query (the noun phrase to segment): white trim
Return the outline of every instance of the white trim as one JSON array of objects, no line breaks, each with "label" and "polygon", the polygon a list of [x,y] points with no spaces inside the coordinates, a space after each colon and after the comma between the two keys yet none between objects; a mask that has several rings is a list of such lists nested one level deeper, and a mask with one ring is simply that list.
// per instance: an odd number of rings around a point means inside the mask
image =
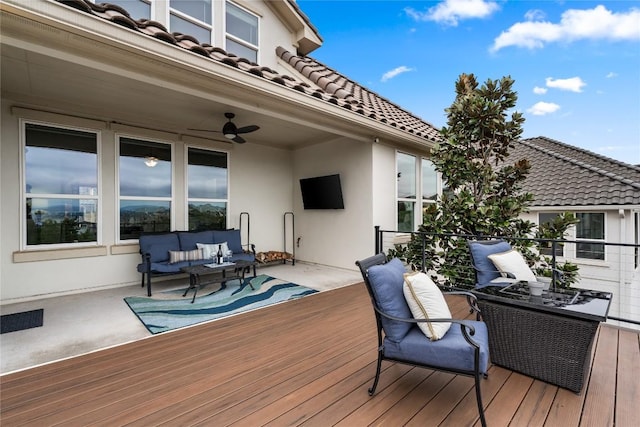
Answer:
[{"label": "white trim", "polygon": [[[102,129],[98,129],[71,125],[22,117],[18,117],[19,152],[20,188],[19,192],[20,238],[19,245],[20,249],[19,253],[37,251],[63,249],[90,248],[102,246],[103,237],[102,224],[103,199],[101,186],[102,178]],[[26,159],[24,154],[26,150],[26,124],[31,124],[67,130],[72,130],[94,134],[96,143],[96,185],[97,195],[65,194],[33,193],[31,198],[66,199],[80,200],[85,199],[97,200],[96,216],[96,242],[63,243],[53,244],[28,245],[25,202],[27,197],[26,189]],[[25,112],[30,111],[25,109],[13,109],[13,113]],[[56,114],[55,117],[64,117]]]},{"label": "white trim", "polygon": [[[225,228],[230,228],[231,196],[231,154],[229,150],[223,150],[210,147],[196,145],[184,142],[184,178],[183,182],[184,188],[184,197],[185,221],[184,227],[188,230],[189,228],[189,201],[198,202],[226,203]],[[226,175],[227,199],[217,199],[189,198],[189,176],[188,172],[189,164],[189,159],[188,154],[190,148],[218,153],[223,153],[226,157]]]},{"label": "white trim", "polygon": [[[135,243],[138,239],[131,239],[121,240],[120,231],[120,200],[158,201],[164,202],[169,201],[170,205],[170,230],[174,230],[176,225],[175,196],[175,143],[171,141],[121,132],[114,132],[114,150],[115,148],[114,167],[115,171],[114,178],[114,192],[115,196],[114,205],[115,205],[114,216],[115,225],[114,230],[115,234],[114,241],[116,245],[123,245]],[[171,153],[171,192],[170,197],[120,196],[120,142],[121,138],[127,138],[137,140],[143,142],[150,142],[164,145],[168,145]]]}]

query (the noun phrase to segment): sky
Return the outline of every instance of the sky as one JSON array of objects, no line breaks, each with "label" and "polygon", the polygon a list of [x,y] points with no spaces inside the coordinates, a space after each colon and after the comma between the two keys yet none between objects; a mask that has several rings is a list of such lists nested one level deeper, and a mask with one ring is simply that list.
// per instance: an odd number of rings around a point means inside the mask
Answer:
[{"label": "sky", "polygon": [[525,115],[522,138],[543,136],[630,164],[640,165],[640,0],[591,1],[551,0],[533,1],[511,0],[451,0],[433,1],[385,0],[297,0],[298,5],[317,29],[324,44],[308,55],[439,128],[447,124],[445,110],[455,100],[455,82],[462,73],[473,73],[480,84],[507,76],[515,79],[514,89],[518,94],[516,109]]}]

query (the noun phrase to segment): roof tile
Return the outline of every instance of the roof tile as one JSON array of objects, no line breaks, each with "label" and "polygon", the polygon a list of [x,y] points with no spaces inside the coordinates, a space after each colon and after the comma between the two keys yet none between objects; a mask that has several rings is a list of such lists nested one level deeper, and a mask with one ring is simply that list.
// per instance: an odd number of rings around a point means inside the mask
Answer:
[{"label": "roof tile", "polygon": [[276,55],[289,64],[299,73],[315,84],[316,88],[300,79],[285,75],[281,75],[274,71],[227,52],[223,49],[200,42],[192,36],[178,33],[169,33],[161,23],[147,19],[133,20],[127,11],[119,6],[107,3],[96,4],[88,0],[55,0],[66,5],[136,31],[148,36],[198,54],[217,62],[242,70],[253,76],[285,86],[291,89],[356,112],[366,117],[432,141],[441,140],[439,130],[423,120],[310,57],[296,55],[281,47],[276,48]]},{"label": "roof tile", "polygon": [[535,195],[533,206],[559,206],[640,205],[640,168],[598,155],[585,150],[544,137],[523,139],[515,143],[509,158],[527,158],[531,164],[531,170],[524,184],[523,189]]}]

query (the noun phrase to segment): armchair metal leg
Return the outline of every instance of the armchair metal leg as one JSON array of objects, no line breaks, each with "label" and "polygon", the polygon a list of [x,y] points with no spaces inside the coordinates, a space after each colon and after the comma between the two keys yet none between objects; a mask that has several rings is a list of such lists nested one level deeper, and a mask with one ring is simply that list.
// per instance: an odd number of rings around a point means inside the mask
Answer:
[{"label": "armchair metal leg", "polygon": [[[480,420],[482,427],[486,427],[486,423],[482,401],[481,395],[480,382],[480,375],[476,373],[475,378],[475,386],[476,396],[479,414]],[[485,376],[486,378],[486,373]]]},{"label": "armchair metal leg", "polygon": [[368,390],[369,396],[373,396],[377,387],[381,371],[382,356],[382,352],[383,351],[379,350],[377,364],[376,373],[373,384],[372,385]]}]

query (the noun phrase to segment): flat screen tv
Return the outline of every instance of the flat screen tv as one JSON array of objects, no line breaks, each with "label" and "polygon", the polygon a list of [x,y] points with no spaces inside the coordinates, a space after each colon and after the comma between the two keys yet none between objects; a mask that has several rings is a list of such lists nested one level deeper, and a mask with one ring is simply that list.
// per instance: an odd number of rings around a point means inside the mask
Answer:
[{"label": "flat screen tv", "polygon": [[339,174],[300,179],[300,185],[304,209],[344,209],[340,178]]}]

